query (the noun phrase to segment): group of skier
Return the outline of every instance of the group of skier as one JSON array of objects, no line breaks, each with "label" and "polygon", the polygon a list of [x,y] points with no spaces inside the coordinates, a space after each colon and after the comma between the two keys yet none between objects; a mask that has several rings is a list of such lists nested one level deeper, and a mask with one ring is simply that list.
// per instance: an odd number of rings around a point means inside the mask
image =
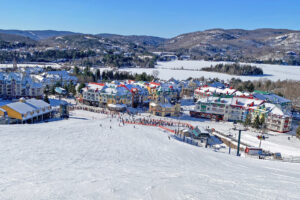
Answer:
[{"label": "group of skier", "polygon": [[[74,109],[84,110],[97,113],[108,115],[109,119],[111,117],[110,122],[112,122],[112,118],[118,118],[119,124],[119,126],[127,124],[137,124],[153,126],[159,126],[178,127],[183,127],[193,129],[193,126],[189,124],[171,121],[164,120],[152,118],[150,115],[147,117],[140,117],[143,116],[139,113],[134,113],[128,112],[122,113],[118,112],[110,111],[104,108],[96,108],[85,106],[77,106],[70,107],[70,110],[76,110]],[[102,127],[101,123],[99,127]],[[110,126],[110,129],[112,129],[112,126]]]}]

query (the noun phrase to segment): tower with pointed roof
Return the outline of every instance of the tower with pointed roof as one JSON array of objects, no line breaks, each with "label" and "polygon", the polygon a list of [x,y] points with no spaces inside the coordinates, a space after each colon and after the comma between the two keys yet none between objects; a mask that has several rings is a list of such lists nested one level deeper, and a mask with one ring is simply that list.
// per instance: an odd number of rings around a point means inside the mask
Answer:
[{"label": "tower with pointed roof", "polygon": [[16,63],[16,58],[14,58],[13,63],[13,71],[17,72],[16,71],[18,70],[17,61]]}]

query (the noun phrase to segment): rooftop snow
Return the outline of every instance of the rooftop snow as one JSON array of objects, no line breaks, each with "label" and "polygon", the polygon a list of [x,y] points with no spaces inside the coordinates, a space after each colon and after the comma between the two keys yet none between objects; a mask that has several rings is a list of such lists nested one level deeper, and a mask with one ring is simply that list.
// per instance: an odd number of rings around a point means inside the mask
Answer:
[{"label": "rooftop snow", "polygon": [[50,104],[49,104],[44,101],[32,98],[33,99],[30,99],[26,100],[26,103],[30,104],[37,108],[45,108],[50,106]]},{"label": "rooftop snow", "polygon": [[7,106],[18,112],[22,114],[27,114],[28,112],[32,112],[36,110],[37,109],[35,109],[31,106],[21,102],[16,102],[12,103],[5,105]]}]

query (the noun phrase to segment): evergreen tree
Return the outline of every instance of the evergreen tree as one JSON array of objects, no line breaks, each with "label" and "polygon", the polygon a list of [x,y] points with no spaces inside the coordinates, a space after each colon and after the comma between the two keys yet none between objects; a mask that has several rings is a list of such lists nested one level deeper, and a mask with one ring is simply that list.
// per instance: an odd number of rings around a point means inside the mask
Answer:
[{"label": "evergreen tree", "polygon": [[44,90],[44,94],[48,94],[50,91],[49,85],[46,85],[45,89]]},{"label": "evergreen tree", "polygon": [[254,120],[253,125],[252,123],[253,128],[259,129],[260,127],[260,120],[258,115],[256,115]]},{"label": "evergreen tree", "polygon": [[78,67],[76,65],[74,69],[74,74],[77,75],[78,75],[80,71]]},{"label": "evergreen tree", "polygon": [[262,117],[260,119],[260,126],[263,127],[265,123],[265,116],[263,114]]},{"label": "evergreen tree", "polygon": [[101,79],[101,76],[100,71],[101,70],[97,69],[95,75],[95,79],[97,80]]},{"label": "evergreen tree", "polygon": [[53,86],[55,85],[51,86],[50,90],[50,94],[54,95],[55,93],[55,86]]},{"label": "evergreen tree", "polygon": [[247,127],[251,125],[251,117],[250,113],[248,113],[244,122],[244,126],[246,126]]},{"label": "evergreen tree", "polygon": [[80,83],[80,84],[78,88],[78,93],[80,93],[81,89],[85,87],[85,84],[84,83]]},{"label": "evergreen tree", "polygon": [[73,93],[71,94],[76,95],[76,91],[75,86],[72,81],[71,81],[68,87],[68,88],[69,93]]},{"label": "evergreen tree", "polygon": [[299,126],[296,131],[296,135],[299,139],[300,137],[300,126]]},{"label": "evergreen tree", "polygon": [[44,97],[44,101],[49,104],[50,104],[50,101],[48,97],[48,95],[47,93]]},{"label": "evergreen tree", "polygon": [[67,85],[63,85],[65,86],[63,87],[66,91],[67,96],[69,93],[69,85],[65,84]]}]

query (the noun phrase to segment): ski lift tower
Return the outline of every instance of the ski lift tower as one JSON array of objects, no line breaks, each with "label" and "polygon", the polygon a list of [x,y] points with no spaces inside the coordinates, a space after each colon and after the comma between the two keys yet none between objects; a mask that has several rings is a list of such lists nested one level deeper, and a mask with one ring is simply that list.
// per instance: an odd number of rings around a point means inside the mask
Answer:
[{"label": "ski lift tower", "polygon": [[68,103],[66,102],[64,102],[60,104],[60,110],[59,108],[60,116],[60,117],[64,119],[68,119],[69,118],[69,114]]},{"label": "ski lift tower", "polygon": [[241,132],[247,130],[245,129],[241,129],[241,128],[237,130],[239,131],[238,140],[237,152],[237,156],[240,156],[240,144],[241,136]]}]

